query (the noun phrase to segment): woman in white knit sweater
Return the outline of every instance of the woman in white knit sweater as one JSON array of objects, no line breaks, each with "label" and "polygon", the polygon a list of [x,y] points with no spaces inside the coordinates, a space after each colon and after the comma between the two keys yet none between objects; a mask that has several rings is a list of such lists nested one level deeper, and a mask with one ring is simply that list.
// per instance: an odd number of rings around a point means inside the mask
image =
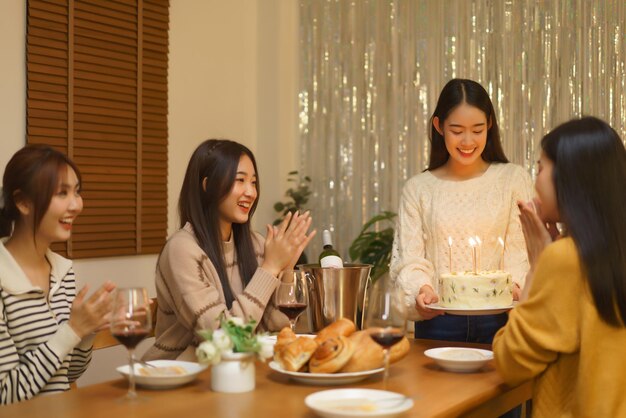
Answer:
[{"label": "woman in white knit sweater", "polygon": [[504,265],[506,270],[512,273],[515,284],[514,298],[518,298],[528,267],[526,251],[516,201],[531,199],[533,182],[522,167],[508,163],[501,146],[496,116],[490,98],[482,86],[471,80],[453,79],[443,88],[431,120],[431,150],[429,166],[424,172],[410,179],[403,189],[390,269],[391,277],[404,293],[411,319],[416,320],[414,337],[444,340],[490,343],[496,331],[507,322],[506,314],[482,316],[462,316],[442,315],[440,311],[430,309],[429,305],[438,302],[436,279],[439,275],[450,271],[450,248],[454,271],[471,270],[473,262],[468,238],[480,237],[480,268],[484,270],[497,269],[501,266],[503,251],[499,238],[505,242]]}]

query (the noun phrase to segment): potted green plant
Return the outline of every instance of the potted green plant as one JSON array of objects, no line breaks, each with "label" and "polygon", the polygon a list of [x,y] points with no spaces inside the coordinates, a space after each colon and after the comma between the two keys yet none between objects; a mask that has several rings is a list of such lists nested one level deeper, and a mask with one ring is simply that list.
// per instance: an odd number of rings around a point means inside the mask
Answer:
[{"label": "potted green plant", "polygon": [[289,212],[304,211],[304,206],[308,201],[311,194],[310,186],[311,179],[307,176],[301,177],[298,171],[292,171],[288,173],[287,182],[294,183],[294,187],[289,187],[285,193],[285,195],[288,199],[283,202],[276,202],[273,209],[281,215],[275,220],[274,219],[273,225],[278,225]]},{"label": "potted green plant", "polygon": [[395,218],[397,214],[390,211],[385,211],[373,217],[365,223],[360,233],[351,244],[349,250],[349,254],[352,260],[366,264],[371,264],[373,265],[370,275],[373,282],[387,272],[388,273],[394,236]]},{"label": "potted green plant", "polygon": [[[303,212],[305,209],[304,205],[307,203],[311,194],[310,186],[311,180],[309,176],[301,176],[297,170],[288,173],[287,181],[294,184],[293,186],[288,188],[285,194],[288,200],[281,202],[281,201],[274,203],[274,210],[280,214],[278,218],[274,220],[273,225],[278,225],[289,212],[293,213],[297,211]],[[304,251],[298,260],[297,264],[306,264],[308,260]]]}]

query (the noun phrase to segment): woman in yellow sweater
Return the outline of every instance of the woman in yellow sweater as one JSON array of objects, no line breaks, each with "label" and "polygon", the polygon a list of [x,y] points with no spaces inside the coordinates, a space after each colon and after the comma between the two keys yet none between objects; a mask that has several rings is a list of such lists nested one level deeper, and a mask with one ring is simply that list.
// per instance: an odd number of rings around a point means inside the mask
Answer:
[{"label": "woman in yellow sweater", "polygon": [[[534,378],[533,417],[626,417],[626,324],[626,224],[624,220],[626,173],[626,148],[617,133],[600,119],[588,117],[568,122],[556,128],[543,138],[535,187],[538,195],[538,216],[528,203],[520,203],[522,223],[527,243],[531,268],[519,306],[511,312],[508,324],[496,334],[493,345],[497,369],[508,384],[515,385]],[[551,244],[553,226],[560,221],[567,232],[563,238]]]}]

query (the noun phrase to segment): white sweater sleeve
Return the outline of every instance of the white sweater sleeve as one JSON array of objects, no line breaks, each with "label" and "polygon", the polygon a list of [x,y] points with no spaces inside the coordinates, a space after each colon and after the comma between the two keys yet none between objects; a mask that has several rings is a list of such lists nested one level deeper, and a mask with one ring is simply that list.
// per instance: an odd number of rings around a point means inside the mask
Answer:
[{"label": "white sweater sleeve", "polygon": [[511,181],[512,193],[511,195],[509,223],[507,228],[505,260],[505,269],[511,273],[514,281],[522,288],[524,287],[525,277],[529,269],[526,245],[519,218],[520,212],[517,205],[517,201],[528,201],[532,199],[533,195],[533,186],[531,178],[523,168],[518,166],[512,166],[516,169],[512,172]]},{"label": "white sweater sleeve", "polygon": [[400,204],[390,266],[390,278],[395,281],[397,287],[403,292],[408,311],[409,319],[414,320],[420,319],[415,306],[417,296],[421,287],[427,284],[432,286],[435,291],[437,286],[433,283],[434,269],[433,264],[425,256],[425,234],[422,221],[422,209],[416,195],[416,191],[412,182],[408,182],[404,187]]}]

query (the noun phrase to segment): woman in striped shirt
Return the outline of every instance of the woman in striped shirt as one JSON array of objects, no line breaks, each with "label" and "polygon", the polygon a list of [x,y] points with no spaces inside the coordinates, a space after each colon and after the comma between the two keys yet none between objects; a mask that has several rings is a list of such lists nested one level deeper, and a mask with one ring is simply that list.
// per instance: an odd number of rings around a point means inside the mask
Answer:
[{"label": "woman in striped shirt", "polygon": [[86,298],[87,286],[76,294],[76,284],[71,262],[50,250],[50,243],[69,240],[73,222],[81,211],[83,206],[80,190],[80,172],[69,158],[47,146],[29,145],[17,152],[7,164],[3,178],[2,200],[0,204],[0,248],[0,404],[7,404],[31,398],[39,393],[65,391],[84,371],[90,362],[93,332],[107,326],[111,300],[109,295],[115,286],[111,283],[106,283],[90,297]]}]

